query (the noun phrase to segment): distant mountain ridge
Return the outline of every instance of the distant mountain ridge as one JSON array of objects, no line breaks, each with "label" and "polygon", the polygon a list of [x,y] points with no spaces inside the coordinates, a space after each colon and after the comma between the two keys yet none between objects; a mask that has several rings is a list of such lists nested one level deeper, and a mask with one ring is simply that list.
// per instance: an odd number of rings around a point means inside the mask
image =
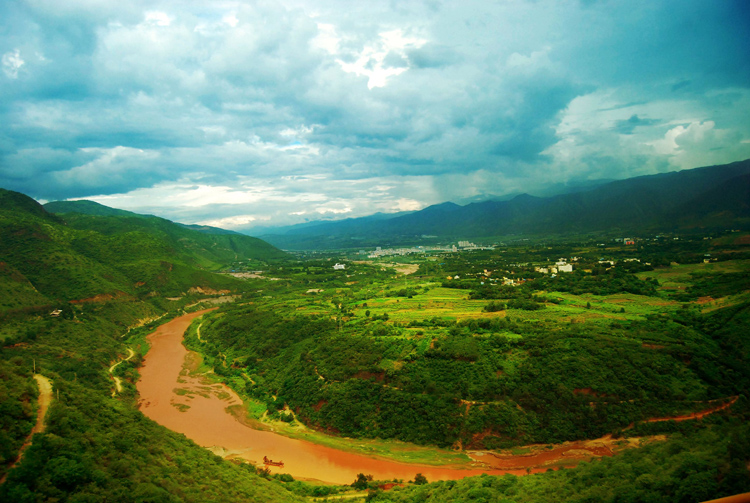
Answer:
[{"label": "distant mountain ridge", "polygon": [[729,164],[639,177],[605,183],[586,190],[546,197],[538,197],[522,194],[508,200],[491,200],[462,206],[452,203],[434,205],[413,213],[388,219],[350,219],[345,222],[329,222],[324,225],[289,230],[281,235],[262,235],[263,239],[282,248],[301,249],[318,247],[355,246],[412,242],[426,235],[442,238],[470,239],[520,235],[559,235],[596,232],[632,232],[648,230],[672,231],[721,226],[750,226],[750,209],[748,205],[750,186],[750,159]]},{"label": "distant mountain ridge", "polygon": [[281,234],[306,234],[310,229],[314,228],[313,234],[325,234],[331,232],[340,232],[350,226],[356,227],[363,222],[387,220],[414,213],[414,211],[402,211],[404,212],[388,213],[378,212],[374,214],[363,217],[350,218],[338,220],[318,220],[285,226],[271,227],[256,227],[252,230],[264,235]]}]

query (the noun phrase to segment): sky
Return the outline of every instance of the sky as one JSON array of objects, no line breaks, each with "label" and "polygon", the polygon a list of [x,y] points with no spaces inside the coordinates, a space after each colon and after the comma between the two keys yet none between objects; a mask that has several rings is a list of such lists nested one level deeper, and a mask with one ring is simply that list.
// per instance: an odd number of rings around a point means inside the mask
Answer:
[{"label": "sky", "polygon": [[420,209],[432,204],[527,192],[533,194],[601,179],[619,179],[750,159],[750,3],[744,0],[521,0],[277,1],[5,0],[0,3],[0,187],[23,192],[39,200],[89,199],[112,207],[251,233],[262,227]]}]

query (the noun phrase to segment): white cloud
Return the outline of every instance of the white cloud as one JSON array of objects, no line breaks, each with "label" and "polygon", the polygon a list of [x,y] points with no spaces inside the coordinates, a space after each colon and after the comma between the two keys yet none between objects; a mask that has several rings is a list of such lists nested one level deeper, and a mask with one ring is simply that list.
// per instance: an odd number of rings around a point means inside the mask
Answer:
[{"label": "white cloud", "polygon": [[318,206],[314,211],[322,215],[329,214],[344,214],[353,212],[351,208],[347,206],[342,208],[340,207],[322,206]]},{"label": "white cloud", "polygon": [[14,50],[6,53],[2,57],[2,62],[3,70],[6,76],[10,78],[15,79],[18,77],[18,73],[20,69],[26,62],[21,58],[19,49]]},{"label": "white cloud", "polygon": [[235,216],[217,219],[212,219],[195,222],[201,225],[205,225],[228,229],[233,229],[246,226],[251,223],[255,222],[259,219],[252,215],[238,215]]},{"label": "white cloud", "polygon": [[[461,2],[355,2],[314,0],[189,2],[174,10],[174,1],[124,2],[29,0],[21,10],[0,2],[2,65],[6,80],[0,108],[0,185],[47,198],[110,194],[108,203],[186,221],[230,219],[236,214],[257,219],[231,225],[254,225],[269,218],[280,224],[417,208],[451,199],[530,190],[534,186],[580,178],[615,178],[750,158],[750,93],[745,76],[747,54],[725,34],[739,28],[712,3],[688,0],[676,11],[662,0],[643,5],[582,6],[583,2],[465,0]],[[678,25],[679,19],[700,19],[701,32],[689,33]]]},{"label": "white cloud", "polygon": [[[339,36],[334,25],[323,23],[317,23],[319,33],[310,43],[315,47],[323,49],[335,56],[339,56],[336,61],[344,72],[368,77],[368,89],[386,86],[388,79],[408,71],[407,51],[411,49],[417,49],[427,43],[427,39],[415,36],[406,36],[403,29],[396,29],[378,33],[377,39],[367,42],[361,50],[345,50],[341,48],[341,42],[348,37]],[[394,57],[391,61],[388,57]]]},{"label": "white cloud", "polygon": [[647,143],[655,148],[656,152],[663,155],[676,155],[682,153],[686,148],[688,149],[709,139],[714,140],[719,139],[723,134],[714,130],[715,124],[713,121],[698,122],[694,121],[685,126],[679,125],[667,131],[662,139]]},{"label": "white cloud", "polygon": [[149,11],[145,13],[145,17],[144,22],[150,24],[162,27],[169,27],[173,19],[173,18],[167,14],[163,12],[157,11]]},{"label": "white cloud", "polygon": [[239,20],[236,15],[236,13],[229,13],[222,18],[222,21],[233,28],[237,26],[239,22]]},{"label": "white cloud", "polygon": [[421,209],[425,206],[421,203],[413,199],[405,198],[399,198],[396,202],[396,204],[393,209],[396,211],[416,211]]},{"label": "white cloud", "polygon": [[531,52],[528,56],[515,52],[508,57],[506,64],[507,68],[514,71],[531,72],[544,68],[550,68],[553,66],[549,56],[551,48],[550,47],[546,47],[541,50]]},{"label": "white cloud", "polygon": [[332,54],[338,54],[340,50],[339,47],[340,38],[337,34],[334,25],[325,23],[316,23],[319,33],[310,43],[314,48],[322,49]]},{"label": "white cloud", "polygon": [[144,150],[121,146],[109,149],[93,148],[79,149],[84,153],[97,156],[94,160],[70,169],[53,173],[53,179],[66,186],[93,187],[120,183],[139,171],[144,162],[156,159],[160,156],[158,152]]}]

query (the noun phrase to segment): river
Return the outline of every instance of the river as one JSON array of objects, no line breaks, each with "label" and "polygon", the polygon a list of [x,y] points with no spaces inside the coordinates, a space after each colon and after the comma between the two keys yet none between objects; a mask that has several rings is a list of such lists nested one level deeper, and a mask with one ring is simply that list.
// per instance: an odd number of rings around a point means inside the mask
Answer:
[{"label": "river", "polygon": [[[514,463],[502,465],[490,462],[495,468],[489,469],[435,467],[376,459],[282,436],[273,432],[258,430],[240,422],[227,409],[242,404],[240,397],[225,385],[207,383],[203,378],[188,375],[186,368],[191,355],[183,345],[183,335],[192,321],[209,310],[205,310],[182,316],[162,325],[147,338],[151,346],[140,370],[141,377],[137,384],[140,410],[151,419],[176,432],[182,433],[199,445],[227,457],[241,458],[261,466],[264,455],[273,461],[284,461],[284,468],[272,467],[272,471],[290,474],[296,478],[342,484],[352,483],[358,473],[371,474],[376,480],[411,479],[418,473],[422,473],[429,481],[455,479],[486,473],[496,475],[507,473],[526,474],[527,470],[519,466],[517,458]],[[543,470],[538,464],[529,470],[534,472]]]}]

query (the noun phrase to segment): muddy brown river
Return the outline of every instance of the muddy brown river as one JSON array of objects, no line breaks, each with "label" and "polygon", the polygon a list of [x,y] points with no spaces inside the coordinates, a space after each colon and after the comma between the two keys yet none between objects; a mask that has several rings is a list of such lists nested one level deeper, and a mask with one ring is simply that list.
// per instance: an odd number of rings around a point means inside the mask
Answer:
[{"label": "muddy brown river", "polygon": [[[526,474],[525,463],[500,464],[498,459],[489,462],[487,469],[425,466],[376,459],[282,436],[273,432],[256,429],[240,422],[227,409],[241,405],[242,401],[233,391],[224,385],[207,383],[200,377],[189,376],[185,370],[189,353],[182,343],[184,333],[193,320],[209,310],[181,316],[161,326],[147,337],[151,347],[140,370],[141,377],[137,384],[140,400],[140,409],[145,415],[171,430],[182,433],[198,444],[226,457],[242,458],[263,467],[264,455],[273,461],[284,461],[284,468],[271,467],[271,471],[290,474],[296,478],[343,484],[353,483],[358,473],[372,474],[376,480],[412,479],[416,473],[422,473],[429,481],[455,479],[486,473],[496,475],[507,473]],[[535,472],[544,469],[538,465],[530,471]]]}]

